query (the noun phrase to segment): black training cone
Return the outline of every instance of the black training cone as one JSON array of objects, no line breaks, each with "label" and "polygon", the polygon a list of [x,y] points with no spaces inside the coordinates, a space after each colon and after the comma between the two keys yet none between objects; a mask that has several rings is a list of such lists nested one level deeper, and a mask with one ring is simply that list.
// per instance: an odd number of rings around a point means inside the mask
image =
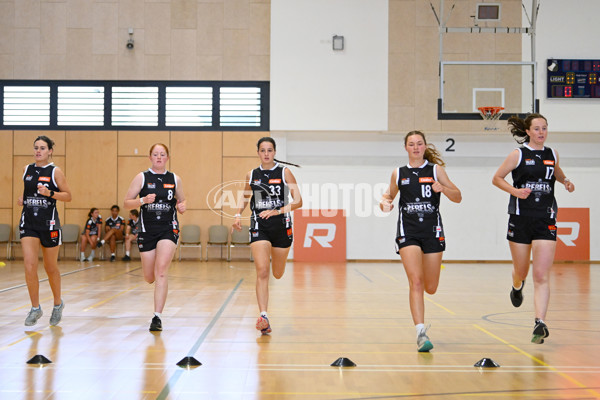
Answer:
[{"label": "black training cone", "polygon": [[42,355],[36,355],[26,362],[28,363],[26,364],[47,364],[52,363],[52,361]]},{"label": "black training cone", "polygon": [[188,368],[188,369],[197,367],[202,365],[198,360],[193,357],[189,356],[185,357],[176,364],[178,366],[184,368]]},{"label": "black training cone", "polygon": [[476,367],[485,368],[495,368],[500,367],[500,365],[496,363],[496,362],[489,358],[483,358],[473,365]]},{"label": "black training cone", "polygon": [[342,357],[339,358],[331,364],[331,366],[338,367],[355,367],[356,365],[355,363],[348,358]]}]

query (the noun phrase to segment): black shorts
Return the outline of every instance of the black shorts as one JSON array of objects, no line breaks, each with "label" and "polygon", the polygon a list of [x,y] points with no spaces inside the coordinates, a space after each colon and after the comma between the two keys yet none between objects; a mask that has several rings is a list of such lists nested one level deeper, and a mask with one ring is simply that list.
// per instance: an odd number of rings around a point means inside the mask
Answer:
[{"label": "black shorts", "polygon": [[511,214],[509,218],[507,234],[507,240],[517,243],[530,244],[534,240],[547,240],[556,241],[556,235],[557,229],[556,224],[556,220],[552,218],[545,218],[516,215]]},{"label": "black shorts", "polygon": [[396,238],[396,253],[400,255],[400,250],[401,248],[413,245],[420,247],[423,253],[425,254],[443,252],[446,247],[445,241],[445,237],[442,236],[438,237],[431,236],[426,238],[408,237],[400,237]]},{"label": "black shorts", "polygon": [[138,234],[137,241],[138,247],[140,252],[145,252],[155,250],[157,245],[158,241],[163,240],[170,240],[177,245],[179,236],[179,231],[177,230],[170,229],[168,230],[152,232],[141,232]]},{"label": "black shorts", "polygon": [[42,247],[49,248],[55,247],[62,244],[62,233],[61,229],[51,230],[53,231],[45,230],[36,230],[24,228],[21,228],[19,232],[20,232],[20,238],[28,237],[32,237],[39,238]]},{"label": "black shorts", "polygon": [[[267,219],[258,218],[258,224],[252,218],[251,222],[250,237],[251,243],[263,240],[269,241],[272,247],[281,248],[288,248],[292,245],[293,239],[292,223],[289,219],[289,216],[278,216]],[[258,229],[254,228],[258,225]]]}]

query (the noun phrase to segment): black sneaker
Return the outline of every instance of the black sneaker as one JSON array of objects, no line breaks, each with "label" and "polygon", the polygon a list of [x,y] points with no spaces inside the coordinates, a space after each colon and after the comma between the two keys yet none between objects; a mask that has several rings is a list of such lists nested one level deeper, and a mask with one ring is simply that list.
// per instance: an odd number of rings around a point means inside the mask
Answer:
[{"label": "black sneaker", "polygon": [[126,255],[123,257],[122,256],[122,261],[131,261],[131,260],[130,256]]},{"label": "black sneaker", "polygon": [[525,281],[523,279],[520,289],[515,289],[513,286],[510,293],[510,298],[512,303],[514,307],[518,307],[522,304],[523,300],[523,293],[522,293],[524,286]]},{"label": "black sneaker", "polygon": [[116,261],[116,257],[115,255],[111,255],[110,260],[110,262],[114,262]]},{"label": "black sneaker", "polygon": [[157,316],[155,315],[152,320],[151,324],[150,325],[149,331],[153,332],[156,331],[162,331],[162,324],[161,319]]},{"label": "black sneaker", "polygon": [[533,335],[531,341],[533,343],[540,344],[544,343],[544,338],[548,337],[549,335],[549,331],[547,325],[541,320],[536,320],[535,322],[535,326],[533,331]]}]

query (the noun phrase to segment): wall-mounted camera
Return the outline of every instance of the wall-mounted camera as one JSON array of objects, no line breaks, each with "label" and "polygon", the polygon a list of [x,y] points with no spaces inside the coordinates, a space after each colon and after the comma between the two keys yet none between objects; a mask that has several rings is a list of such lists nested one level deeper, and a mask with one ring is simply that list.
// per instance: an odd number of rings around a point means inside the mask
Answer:
[{"label": "wall-mounted camera", "polygon": [[134,47],[133,30],[133,28],[129,28],[129,38],[126,45],[127,49],[133,49]]}]

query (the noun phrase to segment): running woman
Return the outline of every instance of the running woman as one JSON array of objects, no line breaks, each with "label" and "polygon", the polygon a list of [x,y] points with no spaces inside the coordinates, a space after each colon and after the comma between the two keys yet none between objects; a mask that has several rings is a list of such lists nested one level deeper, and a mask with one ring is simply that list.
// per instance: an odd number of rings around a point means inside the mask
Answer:
[{"label": "running woman", "polygon": [[50,319],[50,325],[55,326],[61,321],[64,307],[64,302],[61,297],[61,278],[58,266],[58,254],[61,243],[61,227],[56,205],[57,200],[67,202],[71,201],[71,193],[64,174],[60,168],[50,161],[55,143],[47,136],[38,136],[34,141],[33,148],[35,161],[25,167],[23,175],[24,187],[23,195],[18,198],[17,204],[23,207],[19,225],[19,229],[24,258],[25,274],[26,282],[32,306],[25,320],[25,326],[34,326],[43,314],[39,299],[38,256],[40,245],[42,249],[44,266],[53,296],[54,305]]},{"label": "running woman", "polygon": [[132,181],[125,197],[124,203],[125,209],[131,209],[140,205],[140,223],[141,229],[137,238],[144,278],[149,283],[155,283],[154,294],[154,312],[149,331],[162,331],[162,312],[165,305],[168,292],[168,270],[177,246],[179,235],[179,225],[176,212],[185,213],[186,205],[181,178],[174,173],[166,169],[169,158],[169,151],[166,145],[158,143],[150,147],[149,158],[152,166],[146,171],[139,173]]},{"label": "running woman", "polygon": [[[513,263],[512,279],[513,285],[509,296],[514,307],[519,307],[523,301],[523,289],[530,265],[530,259],[533,258],[533,272],[535,319],[531,342],[540,344],[550,335],[545,320],[550,297],[549,276],[550,268],[553,264],[556,246],[556,216],[558,208],[554,193],[555,180],[562,183],[568,192],[573,192],[575,188],[573,183],[567,178],[559,165],[558,152],[544,145],[548,135],[548,123],[544,116],[534,113],[525,118],[511,117],[508,121],[513,138],[523,146],[512,151],[497,170],[492,181],[494,185],[510,194],[508,210],[509,216],[507,235]],[[508,183],[505,178],[511,172],[513,184]]]},{"label": "running woman", "polygon": [[395,169],[392,174],[390,185],[382,197],[379,207],[386,213],[393,209],[393,199],[400,193],[398,205],[399,211],[396,239],[396,250],[400,256],[409,281],[409,301],[411,312],[417,335],[417,348],[419,352],[427,352],[434,347],[427,335],[424,318],[424,291],[431,295],[436,292],[439,284],[442,256],[445,249],[445,237],[439,207],[442,192],[450,200],[458,204],[463,199],[460,190],[452,183],[443,167],[444,163],[434,146],[427,144],[424,134],[419,131],[411,131],[405,137],[404,142],[408,157],[408,165]]},{"label": "running woman", "polygon": [[[279,280],[284,274],[287,258],[293,239],[291,215],[292,211],[302,206],[302,200],[295,177],[289,169],[281,164],[297,165],[276,160],[276,143],[271,137],[262,137],[257,144],[257,153],[261,163],[259,167],[249,172],[245,178],[246,183],[242,203],[238,208],[232,229],[242,230],[241,215],[249,200],[251,212],[250,229],[251,250],[254,260],[257,274],[256,287],[256,293],[260,314],[255,326],[263,335],[272,332],[267,312],[269,296],[268,284],[271,266],[273,276]],[[291,194],[292,202],[288,199]]]}]

